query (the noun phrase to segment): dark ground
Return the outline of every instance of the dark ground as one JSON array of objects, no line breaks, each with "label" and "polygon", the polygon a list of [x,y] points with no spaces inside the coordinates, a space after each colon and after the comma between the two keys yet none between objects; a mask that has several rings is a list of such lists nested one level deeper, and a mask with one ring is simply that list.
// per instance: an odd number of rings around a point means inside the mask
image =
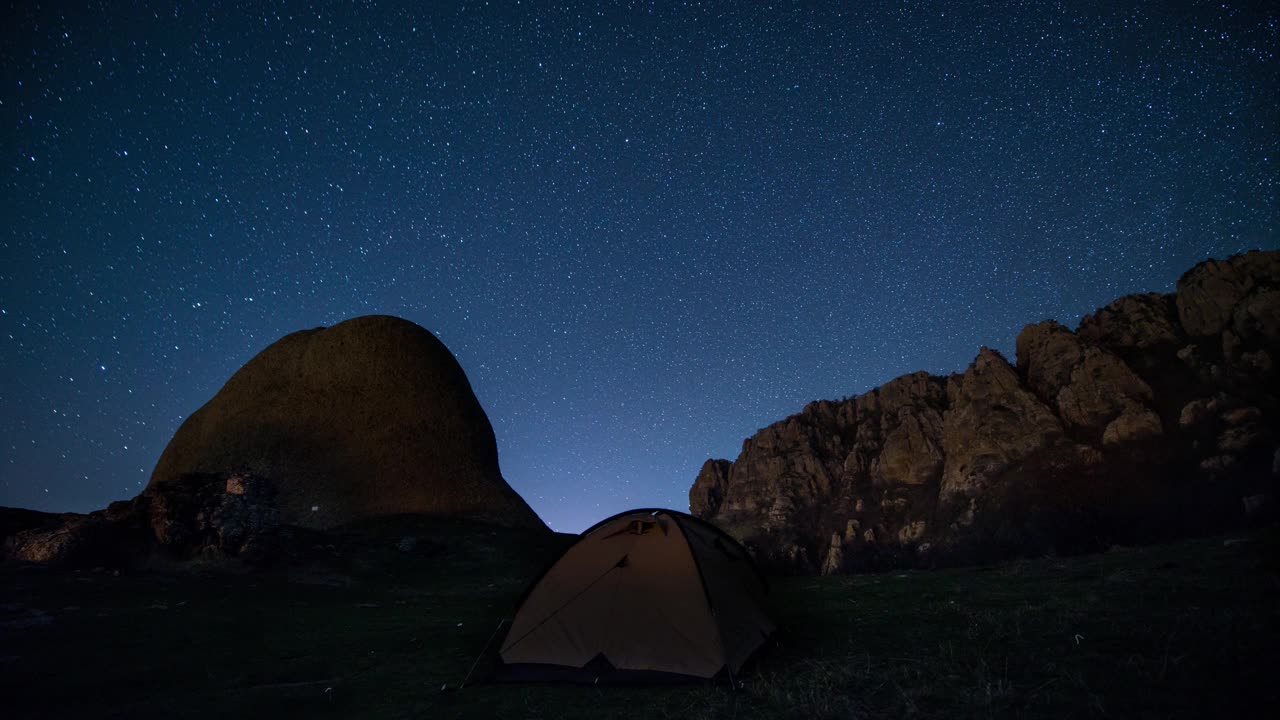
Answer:
[{"label": "dark ground", "polygon": [[[1274,669],[1280,666],[1280,531],[1269,529],[1082,557],[1021,561],[990,567],[847,577],[777,579],[772,597],[782,631],[741,677],[741,689],[704,685],[606,688],[586,686],[480,684],[442,693],[442,685],[456,686],[522,590],[566,539],[466,526],[406,522],[342,537],[307,569],[248,572],[215,568],[147,573],[73,572],[11,567],[0,569],[0,692],[9,718],[128,717],[590,718],[707,717],[768,718],[888,717],[1246,717],[1267,714],[1280,700]],[[420,539],[410,552],[396,547],[407,534]]]}]

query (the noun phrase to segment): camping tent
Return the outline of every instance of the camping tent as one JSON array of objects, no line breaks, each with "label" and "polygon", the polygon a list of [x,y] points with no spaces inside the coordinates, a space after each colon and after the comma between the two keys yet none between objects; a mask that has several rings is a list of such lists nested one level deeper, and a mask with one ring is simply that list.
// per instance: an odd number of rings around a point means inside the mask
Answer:
[{"label": "camping tent", "polygon": [[614,682],[711,678],[724,674],[732,677],[775,628],[763,607],[767,585],[742,545],[714,526],[682,512],[659,509],[625,511],[591,527],[526,591],[500,650],[502,679],[554,679]]}]

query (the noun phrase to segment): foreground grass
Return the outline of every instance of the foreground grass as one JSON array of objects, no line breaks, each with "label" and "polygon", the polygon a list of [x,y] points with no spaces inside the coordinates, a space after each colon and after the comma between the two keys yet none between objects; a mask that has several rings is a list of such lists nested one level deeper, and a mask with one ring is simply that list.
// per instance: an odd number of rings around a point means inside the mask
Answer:
[{"label": "foreground grass", "polygon": [[12,568],[0,571],[0,689],[7,717],[288,717],[432,718],[501,716],[528,718],[673,717],[805,718],[886,717],[1145,717],[1258,716],[1280,699],[1273,677],[1280,664],[1280,536],[1273,530],[1074,558],[1025,561],[985,568],[834,578],[776,579],[773,596],[781,631],[732,689],[705,685],[607,688],[547,685],[479,685],[442,692],[458,683],[528,581],[563,542],[468,528],[436,528],[412,551],[400,552],[391,536],[362,538],[334,550],[332,559],[303,573],[154,573],[119,577],[106,573],[55,573]]}]

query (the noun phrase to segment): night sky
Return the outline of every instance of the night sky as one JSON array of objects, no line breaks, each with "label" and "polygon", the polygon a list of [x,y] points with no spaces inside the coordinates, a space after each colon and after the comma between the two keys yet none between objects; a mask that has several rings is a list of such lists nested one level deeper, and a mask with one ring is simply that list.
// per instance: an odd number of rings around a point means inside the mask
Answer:
[{"label": "night sky", "polygon": [[1156,2],[1118,10],[1115,3],[896,4],[891,7],[698,4],[423,3],[350,5],[165,3],[138,12],[119,3],[17,3],[6,7],[0,58],[3,159],[0,175],[0,504],[84,512],[139,492],[174,429],[247,360],[282,334],[372,312],[399,315],[431,329],[455,353],[495,428],[505,478],[555,530],[578,531],[604,515],[639,505],[687,509],[687,490],[706,457],[735,457],[744,438],[815,399],[856,395],[907,371],[961,371],[984,343],[1009,355],[1023,324],[1053,317],[1069,325],[1119,294],[1172,290],[1179,274],[1200,260],[1278,244],[1277,162],[1280,151],[1280,14],[1269,4],[1208,3],[1175,12]]}]

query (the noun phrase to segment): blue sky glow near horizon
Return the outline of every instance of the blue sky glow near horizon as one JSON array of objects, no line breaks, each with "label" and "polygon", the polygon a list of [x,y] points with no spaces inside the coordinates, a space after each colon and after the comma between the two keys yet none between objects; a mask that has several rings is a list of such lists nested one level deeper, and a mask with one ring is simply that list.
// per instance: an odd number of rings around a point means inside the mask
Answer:
[{"label": "blue sky glow near horizon", "polygon": [[281,335],[367,313],[397,314],[434,331],[459,359],[495,429],[504,477],[555,530],[578,531],[607,515],[635,506],[687,507],[687,489],[707,457],[736,457],[744,437],[818,399],[856,395],[911,370],[962,371],[982,344],[1010,353],[1022,325],[1051,317],[1069,325],[1120,294],[1172,290],[1178,275],[1204,258],[1277,246],[1276,158],[1280,148],[1280,13],[1268,4],[1196,3],[1181,9],[1126,3],[867,4],[511,3],[146,4],[11,3],[0,53],[0,127],[5,128],[0,201],[0,505],[83,512],[140,492],[171,433],[242,364]]}]

